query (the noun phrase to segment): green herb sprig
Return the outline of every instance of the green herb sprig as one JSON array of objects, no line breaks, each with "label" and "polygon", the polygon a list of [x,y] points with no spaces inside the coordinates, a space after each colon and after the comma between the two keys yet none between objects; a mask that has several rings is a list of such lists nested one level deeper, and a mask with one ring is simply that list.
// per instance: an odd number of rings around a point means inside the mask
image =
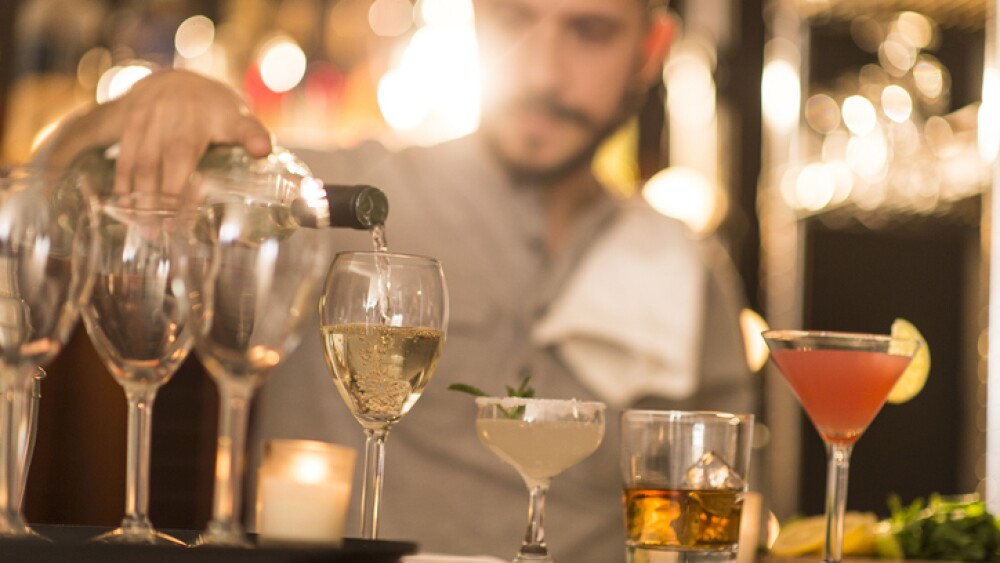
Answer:
[{"label": "green herb sprig", "polygon": [[[506,384],[505,389],[508,397],[527,398],[533,398],[535,395],[535,390],[530,385],[531,375],[525,375],[520,384],[516,389]],[[449,390],[467,393],[479,397],[485,397],[490,396],[486,392],[474,386],[462,383],[455,383],[448,386]],[[519,406],[511,409],[507,409],[503,407],[498,407],[504,414],[507,418],[514,419],[520,418],[523,414],[524,410],[524,406]]]},{"label": "green herb sprig", "polygon": [[984,502],[975,497],[946,498],[939,495],[931,495],[925,504],[922,498],[904,507],[899,497],[894,495],[888,501],[891,512],[889,522],[891,534],[900,553],[895,553],[909,559],[966,561],[1000,561],[1000,530],[996,519],[986,510]]}]

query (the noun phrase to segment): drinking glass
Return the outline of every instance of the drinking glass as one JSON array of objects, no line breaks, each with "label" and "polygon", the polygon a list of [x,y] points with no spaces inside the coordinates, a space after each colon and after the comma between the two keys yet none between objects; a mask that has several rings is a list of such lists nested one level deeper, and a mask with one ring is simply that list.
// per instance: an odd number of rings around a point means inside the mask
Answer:
[{"label": "drinking glass", "polygon": [[188,325],[188,311],[175,297],[170,282],[176,264],[172,259],[173,231],[179,227],[177,218],[179,203],[175,197],[163,195],[141,195],[137,193],[118,197],[102,205],[94,224],[95,260],[92,275],[93,287],[90,299],[82,308],[83,320],[94,346],[107,368],[124,390],[128,406],[126,499],[125,514],[120,527],[93,539],[105,543],[171,544],[184,545],[181,541],[155,530],[148,517],[150,452],[154,401],[159,388],[167,383],[188,355],[192,341]]},{"label": "drinking glass", "polygon": [[545,540],[543,521],[545,498],[553,477],[586,458],[596,450],[602,441],[605,428],[605,404],[598,402],[584,402],[573,400],[534,399],[515,397],[477,397],[476,429],[480,440],[495,454],[518,471],[525,482],[529,492],[528,525],[521,547],[513,560],[514,563],[552,563]]},{"label": "drinking glass", "polygon": [[670,555],[671,561],[734,560],[738,545],[744,496],[746,490],[754,419],[752,415],[710,411],[644,410],[627,410],[622,415],[621,459],[624,482],[624,503],[626,530],[626,558],[629,563],[655,561]]},{"label": "drinking glass", "polygon": [[255,391],[265,380],[269,370],[284,360],[300,342],[302,331],[316,304],[318,285],[327,263],[324,248],[315,230],[300,228],[291,218],[291,211],[274,198],[275,177],[246,175],[238,176],[206,174],[198,180],[202,197],[191,199],[196,205],[187,206],[190,221],[181,232],[185,235],[180,246],[181,274],[173,280],[182,287],[176,292],[188,302],[196,352],[220,391],[220,409],[212,518],[197,545],[250,546],[240,521],[249,406]]},{"label": "drinking glass", "polygon": [[24,521],[19,500],[20,480],[28,469],[20,464],[26,452],[21,439],[29,435],[32,412],[32,396],[36,366],[44,366],[61,350],[74,326],[81,301],[86,298],[89,287],[89,208],[81,198],[57,198],[60,172],[24,167],[0,168],[0,536],[23,538],[40,537]]},{"label": "drinking glass", "polygon": [[849,466],[852,448],[880,410],[894,385],[902,374],[921,345],[919,341],[882,335],[815,331],[773,330],[764,332],[763,336],[772,353],[771,357],[788,383],[827,446],[828,462],[827,489],[825,508],[827,520],[823,561],[830,562],[841,561]]},{"label": "drinking glass", "polygon": [[435,370],[445,337],[448,314],[448,299],[442,267],[436,259],[384,252],[346,252],[337,254],[328,272],[319,305],[321,333],[326,361],[341,396],[364,430],[366,440],[361,515],[361,538],[377,539],[386,439],[389,431],[415,404]]}]

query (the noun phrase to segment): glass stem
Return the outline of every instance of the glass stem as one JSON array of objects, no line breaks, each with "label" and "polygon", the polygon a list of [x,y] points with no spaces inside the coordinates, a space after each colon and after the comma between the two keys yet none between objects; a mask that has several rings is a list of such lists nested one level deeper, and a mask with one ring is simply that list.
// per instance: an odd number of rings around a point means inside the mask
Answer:
[{"label": "glass stem", "polygon": [[549,486],[547,482],[528,483],[529,496],[528,523],[525,537],[518,555],[548,556],[547,548],[545,541],[543,524],[545,500]]},{"label": "glass stem", "polygon": [[0,405],[0,436],[3,440],[0,449],[0,470],[3,474],[0,479],[0,535],[13,536],[26,536],[32,534],[23,518],[17,498],[22,472],[27,470],[21,467],[22,438],[27,437],[32,388],[32,380],[28,374],[14,371],[2,374]]},{"label": "glass stem", "polygon": [[127,461],[125,517],[121,526],[127,531],[150,527],[148,516],[151,437],[153,405],[157,390],[154,385],[126,386],[126,394],[128,405],[127,440]]},{"label": "glass stem", "polygon": [[842,547],[847,494],[849,465],[853,445],[828,444],[828,464],[826,506],[826,537],[823,561],[828,562],[840,562],[842,557]]},{"label": "glass stem", "polygon": [[215,543],[243,543],[242,527],[237,519],[240,513],[242,501],[242,479],[244,472],[245,449],[250,401],[254,390],[252,385],[242,382],[227,382],[220,385],[220,412],[217,448],[215,483],[213,502],[213,519],[210,525],[210,533],[216,538]]},{"label": "glass stem", "polygon": [[385,448],[385,443],[388,433],[388,428],[369,429],[365,428],[365,434],[366,438],[365,453],[364,476],[362,492],[361,523],[361,538],[372,540],[377,539],[378,531],[378,522],[383,483]]}]

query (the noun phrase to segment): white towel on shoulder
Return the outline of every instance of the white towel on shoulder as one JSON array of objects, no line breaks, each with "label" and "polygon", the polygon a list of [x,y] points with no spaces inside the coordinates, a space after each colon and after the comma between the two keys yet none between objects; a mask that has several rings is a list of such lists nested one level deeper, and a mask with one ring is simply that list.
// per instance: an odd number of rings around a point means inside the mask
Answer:
[{"label": "white towel on shoulder", "polygon": [[641,202],[629,203],[616,220],[583,257],[561,293],[533,329],[533,340],[541,346],[552,345],[585,386],[611,405],[624,408],[638,398],[649,395],[678,399],[689,397],[697,388],[696,372],[700,342],[702,305],[706,271],[697,242],[681,223],[663,216]]}]

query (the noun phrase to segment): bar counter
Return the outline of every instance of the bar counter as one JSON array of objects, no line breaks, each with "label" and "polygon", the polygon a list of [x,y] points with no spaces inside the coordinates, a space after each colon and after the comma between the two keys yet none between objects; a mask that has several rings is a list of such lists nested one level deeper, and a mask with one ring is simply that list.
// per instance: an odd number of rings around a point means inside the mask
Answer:
[{"label": "bar counter", "polygon": [[[405,541],[371,541],[347,538],[342,547],[287,546],[260,546],[250,549],[200,546],[196,548],[164,546],[123,545],[91,543],[86,540],[109,530],[99,527],[35,525],[34,530],[53,541],[13,540],[0,540],[0,559],[6,563],[57,563],[69,562],[132,563],[140,561],[146,563],[398,563],[403,556],[417,553],[417,544]],[[184,541],[194,541],[198,532],[188,531],[162,530]]]}]

